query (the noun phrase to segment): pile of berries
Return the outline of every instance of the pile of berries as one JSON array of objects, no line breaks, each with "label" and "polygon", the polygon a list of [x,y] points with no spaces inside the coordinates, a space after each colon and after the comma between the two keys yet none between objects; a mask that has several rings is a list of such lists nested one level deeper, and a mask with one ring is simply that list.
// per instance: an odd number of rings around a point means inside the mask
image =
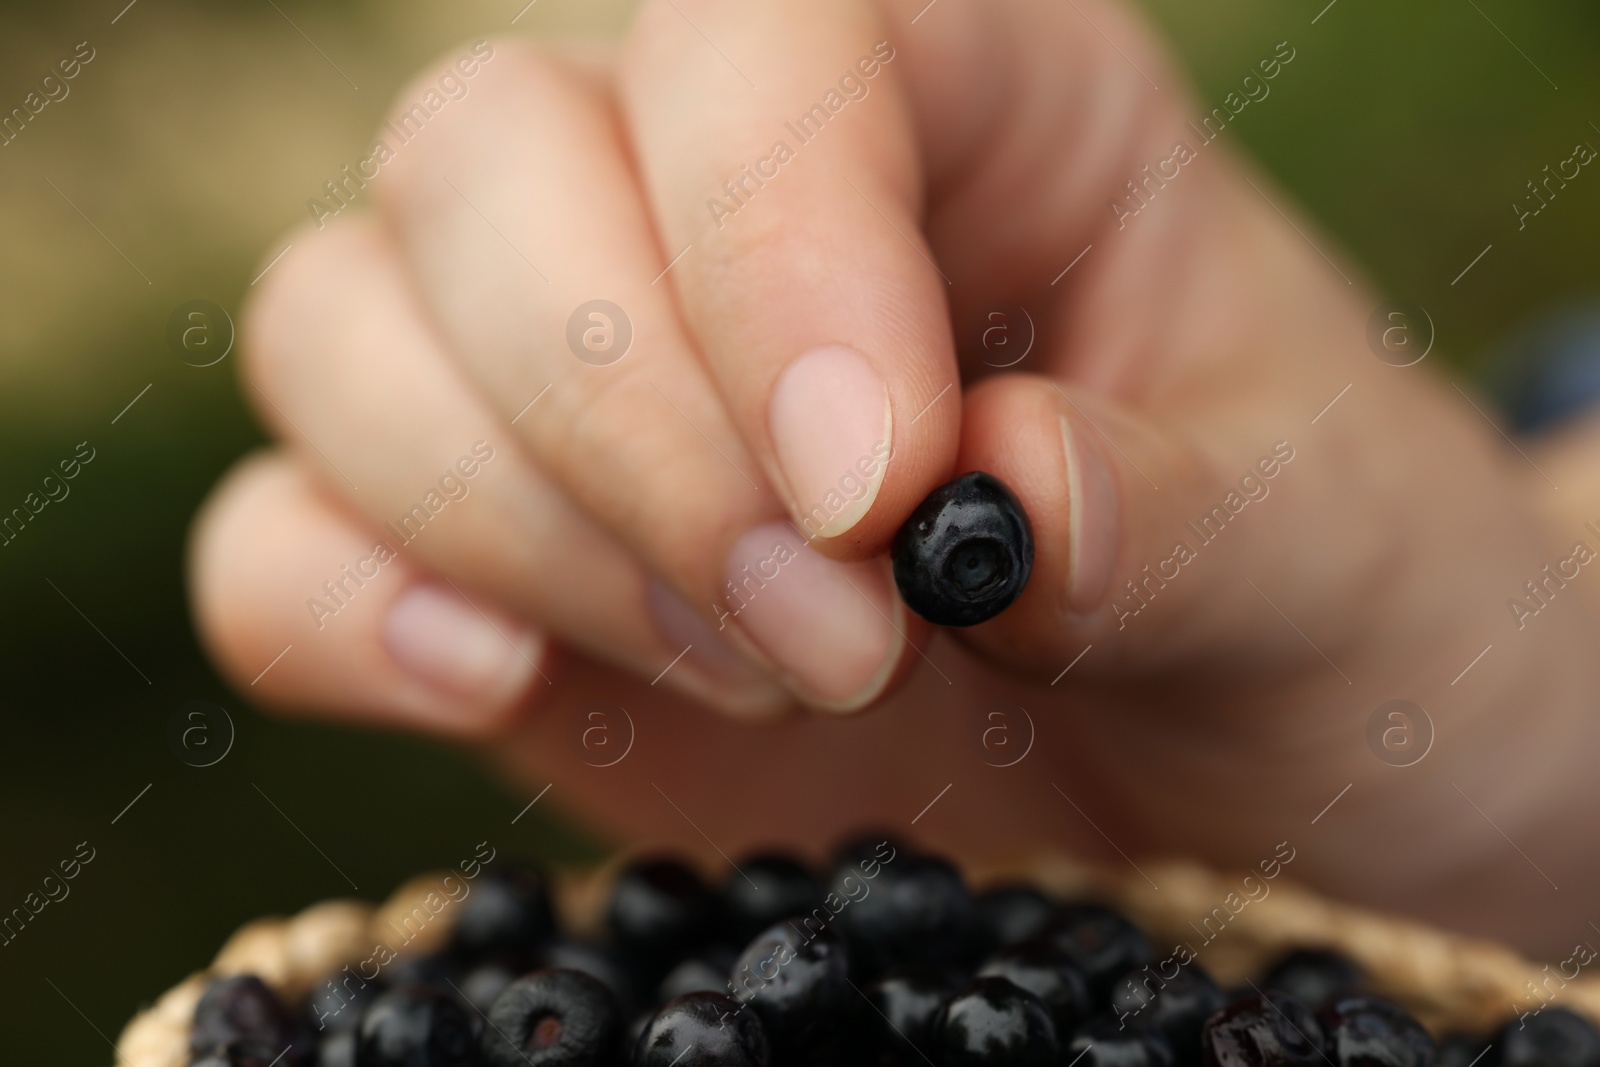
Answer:
[{"label": "pile of berries", "polygon": [[342,971],[298,1005],[285,1004],[255,976],[219,977],[208,986],[194,1013],[191,1067],[1249,1067],[1600,1067],[1600,1033],[1579,1016],[1555,1007],[1508,1023],[1489,1039],[1454,1034],[1437,1043],[1402,1007],[1365,992],[1363,976],[1350,960],[1322,948],[1294,951],[1243,989],[1223,989],[1198,962],[1160,964],[1147,935],[1117,911],[1093,902],[1056,902],[1028,885],[1013,885],[971,895],[953,865],[887,840],[863,839],[843,847],[826,877],[786,854],[746,858],[718,892],[673,858],[641,859],[622,870],[610,898],[605,941],[576,940],[557,929],[546,880],[533,868],[497,864],[460,903],[450,943],[436,954],[394,961],[370,982]]}]

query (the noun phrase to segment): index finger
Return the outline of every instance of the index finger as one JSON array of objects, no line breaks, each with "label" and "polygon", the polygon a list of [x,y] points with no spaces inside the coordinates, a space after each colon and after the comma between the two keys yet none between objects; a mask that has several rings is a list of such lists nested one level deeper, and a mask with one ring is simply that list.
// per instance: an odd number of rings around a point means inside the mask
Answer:
[{"label": "index finger", "polygon": [[911,508],[950,474],[959,432],[957,369],[947,310],[947,284],[920,233],[923,192],[911,115],[893,71],[896,52],[871,5],[840,0],[746,4],[722,0],[666,0],[644,4],[622,65],[622,94],[644,178],[685,318],[745,440],[763,464],[801,532],[830,555],[857,559],[883,550]]}]

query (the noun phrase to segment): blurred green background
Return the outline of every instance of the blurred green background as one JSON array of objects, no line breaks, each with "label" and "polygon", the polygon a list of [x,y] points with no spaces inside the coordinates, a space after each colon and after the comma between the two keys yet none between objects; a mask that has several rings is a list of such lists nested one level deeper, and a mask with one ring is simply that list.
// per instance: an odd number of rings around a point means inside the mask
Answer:
[{"label": "blurred green background", "polygon": [[[526,0],[353,3],[116,1],[90,4],[8,4],[0,14],[0,110],[8,111],[83,40],[96,57],[0,156],[0,512],[19,504],[81,440],[97,450],[94,462],[1,553],[0,913],[11,911],[83,840],[97,851],[64,900],[49,906],[0,952],[0,1060],[104,1065],[115,1035],[134,1010],[207,959],[238,922],[351,890],[262,796],[264,792],[374,899],[414,870],[459,859],[478,841],[567,860],[597,855],[597,846],[543,804],[511,827],[521,805],[463,754],[431,743],[262,718],[214,677],[197,649],[187,614],[181,570],[188,519],[220,472],[262,438],[239,396],[230,358],[204,370],[180,363],[163,339],[168,317],[181,302],[205,297],[234,312],[323,179],[359,153],[391,96],[414,68],[462,40],[505,33],[619,33],[632,5],[610,0],[537,0],[511,25]],[[1544,165],[1566,158],[1578,139],[1599,145],[1600,8],[1575,0],[1516,5],[1508,0],[1211,0],[1152,0],[1148,5],[1190,67],[1202,101],[1212,107],[1282,39],[1298,52],[1264,103],[1247,108],[1224,136],[1240,140],[1365,266],[1384,292],[1425,305],[1439,328],[1438,356],[1475,375],[1511,330],[1543,310],[1600,294],[1600,176],[1583,172],[1548,213],[1518,233],[1510,204]],[[232,713],[238,737],[225,763],[203,770],[181,764],[166,743],[167,721],[183,702],[216,700]],[[1450,282],[1490,243],[1495,247],[1457,285]]]}]

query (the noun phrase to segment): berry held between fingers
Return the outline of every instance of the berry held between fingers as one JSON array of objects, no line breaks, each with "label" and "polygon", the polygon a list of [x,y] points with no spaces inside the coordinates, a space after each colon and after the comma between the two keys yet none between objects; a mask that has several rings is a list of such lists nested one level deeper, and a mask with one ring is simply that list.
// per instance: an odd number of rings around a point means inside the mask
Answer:
[{"label": "berry held between fingers", "polygon": [[895,580],[903,600],[914,612],[939,626],[971,626],[994,617],[1018,599],[1028,579],[1035,556],[1030,523],[1018,500],[1002,482],[990,475],[975,470],[933,491],[913,512],[896,535],[891,550]]}]

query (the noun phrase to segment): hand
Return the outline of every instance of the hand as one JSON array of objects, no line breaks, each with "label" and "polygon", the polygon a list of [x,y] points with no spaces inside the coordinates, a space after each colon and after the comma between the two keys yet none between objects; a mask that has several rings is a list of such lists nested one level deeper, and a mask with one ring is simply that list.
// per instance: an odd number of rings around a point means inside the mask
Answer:
[{"label": "hand", "polygon": [[[379,211],[294,236],[294,251],[264,280],[246,331],[250,395],[283,446],[240,464],[199,520],[194,557],[196,614],[221,664],[267,702],[493,740],[493,755],[584,817],[615,832],[732,851],[773,838],[815,843],[866,821],[902,827],[939,793],[917,830],[972,858],[1050,843],[1108,856],[1182,852],[1247,866],[1287,837],[1299,850],[1295,873],[1344,894],[1524,937],[1566,937],[1558,909],[1495,909],[1506,893],[1545,891],[1479,815],[1532,852],[1562,839],[1561,810],[1594,790],[1569,763],[1594,730],[1580,715],[1590,605],[1567,602],[1536,643],[1506,634],[1505,598],[1563,550],[1530,500],[1545,486],[1452,387],[1375,360],[1363,341],[1373,298],[1283,192],[1211,141],[1149,35],[1119,6],[964,0],[737,4],[649,1],[619,55],[495,41],[468,81],[455,53],[402,95],[392,133],[447,73],[471,92],[442,106],[364,189]],[[985,626],[933,636],[898,603],[881,553],[927,491],[969,468],[990,471],[1016,490],[1034,523],[1037,564],[1023,599]],[[1364,740],[1371,709],[1397,696],[1434,708],[1439,750],[1411,769],[1384,765]],[[590,709],[622,706],[636,729],[626,762],[598,770],[573,743]],[[1037,745],[1010,769],[980,742],[987,710],[1020,707],[1037,727]],[[1019,363],[983,345],[994,305],[1026,307],[1038,338]],[[1503,772],[1532,730],[1564,738],[1565,770]],[[703,712],[772,719],[796,699],[829,713],[877,706],[870,717],[803,716],[758,731]],[[1593,881],[1592,857],[1549,849],[1541,867],[1560,882]],[[620,316],[573,314],[592,299],[611,300],[632,326],[631,348],[612,363]],[[1258,78],[1293,77],[1293,47],[1263,55]],[[1456,687],[1450,679],[1489,641],[1496,648]]]}]

